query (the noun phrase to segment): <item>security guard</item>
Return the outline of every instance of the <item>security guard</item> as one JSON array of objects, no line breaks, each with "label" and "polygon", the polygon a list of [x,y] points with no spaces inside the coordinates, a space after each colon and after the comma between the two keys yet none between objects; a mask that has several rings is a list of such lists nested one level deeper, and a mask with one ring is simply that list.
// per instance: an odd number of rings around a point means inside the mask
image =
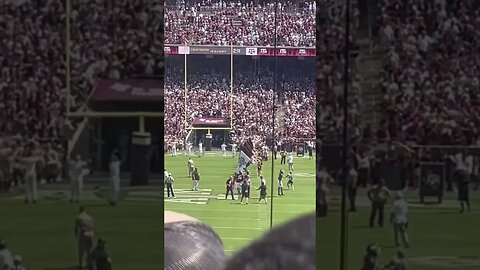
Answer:
[{"label": "security guard", "polygon": [[286,164],[286,158],[287,154],[286,150],[282,149],[280,152],[281,159],[280,163],[281,165]]},{"label": "security guard", "polygon": [[192,174],[193,188],[192,190],[197,191],[198,191],[198,184],[200,180],[200,174],[198,172],[198,168],[195,168]]},{"label": "security guard", "polygon": [[369,225],[372,229],[374,226],[374,222],[376,217],[378,211],[378,223],[379,227],[383,227],[384,221],[384,207],[390,195],[390,191],[388,189],[385,185],[385,180],[380,178],[378,185],[373,186],[368,192],[367,195],[369,199],[372,203]]},{"label": "security guard", "polygon": [[230,192],[231,194],[232,201],[233,200],[235,200],[233,192],[233,190],[235,183],[234,178],[232,175],[226,182],[226,191],[225,198],[226,200]]},{"label": "security guard", "polygon": [[261,186],[256,190],[260,190],[260,195],[258,203],[260,203],[262,199],[266,202],[264,203],[267,204],[267,187],[265,183],[266,182],[261,182]]},{"label": "security guard", "polygon": [[284,196],[283,189],[283,183],[284,171],[282,170],[281,169],[278,177],[278,196]]}]

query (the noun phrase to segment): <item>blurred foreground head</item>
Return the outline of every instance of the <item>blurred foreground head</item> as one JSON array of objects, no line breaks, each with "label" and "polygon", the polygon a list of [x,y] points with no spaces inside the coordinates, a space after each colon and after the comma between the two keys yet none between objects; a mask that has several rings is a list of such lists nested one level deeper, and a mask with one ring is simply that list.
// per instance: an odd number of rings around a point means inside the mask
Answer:
[{"label": "blurred foreground head", "polygon": [[165,211],[164,226],[164,252],[165,270],[219,270],[223,269],[225,261],[225,257],[223,245],[218,235],[214,232],[212,228],[189,216],[169,211]]},{"label": "blurred foreground head", "polygon": [[297,219],[279,227],[266,234],[263,238],[255,242],[245,249],[238,253],[232,258],[227,263],[225,270],[289,270],[293,269],[312,270],[316,270],[316,223],[314,213]]}]

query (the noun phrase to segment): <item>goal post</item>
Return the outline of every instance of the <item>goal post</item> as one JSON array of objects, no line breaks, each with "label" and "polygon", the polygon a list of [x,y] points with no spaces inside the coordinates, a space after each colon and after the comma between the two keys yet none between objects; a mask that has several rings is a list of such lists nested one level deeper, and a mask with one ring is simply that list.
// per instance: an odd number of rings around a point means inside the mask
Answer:
[{"label": "goal post", "polygon": [[[188,73],[187,56],[189,52],[188,42],[185,42],[184,45],[184,94],[183,98],[184,100],[184,122],[185,130],[189,130],[192,129],[188,127],[188,111],[189,113],[188,98],[189,93],[188,86]],[[230,129],[233,129],[233,120],[234,114],[233,112],[234,108],[233,104],[234,94],[234,46],[232,43],[230,46],[230,81],[229,85],[230,91],[229,96],[230,106],[228,106],[228,111],[230,122]]]}]

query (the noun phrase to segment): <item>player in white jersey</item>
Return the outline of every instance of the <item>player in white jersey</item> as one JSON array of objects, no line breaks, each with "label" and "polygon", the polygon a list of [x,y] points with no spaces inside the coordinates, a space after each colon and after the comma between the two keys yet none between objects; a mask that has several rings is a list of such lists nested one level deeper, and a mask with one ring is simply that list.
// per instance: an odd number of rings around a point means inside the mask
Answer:
[{"label": "player in white jersey", "polygon": [[287,158],[288,170],[293,171],[294,171],[294,168],[293,163],[294,163],[293,159],[294,159],[292,154],[291,152]]},{"label": "player in white jersey", "polygon": [[233,143],[232,146],[232,153],[233,157],[235,157],[237,148],[237,144],[235,143]]},{"label": "player in white jersey", "polygon": [[203,143],[201,140],[198,145],[199,147],[199,155],[200,157],[203,156]]},{"label": "player in white jersey", "polygon": [[31,202],[35,204],[37,199],[37,172],[36,167],[38,162],[41,161],[41,153],[37,151],[31,150],[26,154],[28,155],[21,160],[24,162],[25,170],[24,180],[25,182],[25,197],[26,195],[25,203],[29,203]]},{"label": "player in white jersey", "polygon": [[121,160],[117,151],[114,151],[111,158],[110,165],[109,163],[110,175],[109,187],[110,193],[109,191],[110,198],[109,200],[111,205],[116,205],[118,202],[120,194],[120,170]]},{"label": "player in white jersey", "polygon": [[61,165],[59,161],[58,153],[49,146],[48,145],[48,149],[46,153],[46,167],[44,173],[45,180],[49,183],[56,182],[59,177],[60,173],[59,173]]},{"label": "player in white jersey", "polygon": [[194,170],[195,165],[193,160],[190,158],[189,157],[187,164],[188,170],[188,174],[190,178]]},{"label": "player in white jersey", "polygon": [[175,157],[176,157],[177,151],[177,142],[172,142],[172,156]]},{"label": "player in white jersey", "polygon": [[14,263],[14,258],[11,252],[8,248],[6,243],[1,239],[0,240],[0,269],[13,269]]},{"label": "player in white jersey", "polygon": [[185,153],[189,156],[191,155],[193,146],[191,142],[187,142],[187,148],[186,146],[187,153]]},{"label": "player in white jersey", "polygon": [[83,188],[83,182],[84,170],[86,166],[86,162],[82,160],[82,159],[81,155],[77,155],[75,159],[70,161],[70,167],[71,193],[71,197],[70,202],[78,202],[80,198],[81,192]]},{"label": "player in white jersey", "polygon": [[266,181],[264,177],[262,176],[260,176],[261,185],[264,184],[266,184]]},{"label": "player in white jersey", "polygon": [[226,145],[225,143],[222,143],[221,148],[223,155],[224,156],[228,155],[227,154]]},{"label": "player in white jersey", "polygon": [[165,169],[164,170],[164,182],[169,175],[168,171]]}]

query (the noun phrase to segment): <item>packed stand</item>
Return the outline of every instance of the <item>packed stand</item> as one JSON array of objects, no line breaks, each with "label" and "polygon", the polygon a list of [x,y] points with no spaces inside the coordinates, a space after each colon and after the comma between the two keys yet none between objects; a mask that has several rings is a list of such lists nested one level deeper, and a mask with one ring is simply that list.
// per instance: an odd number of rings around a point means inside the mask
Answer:
[{"label": "packed stand", "polygon": [[185,128],[185,109],[185,103],[184,99],[185,95],[184,91],[185,89],[183,82],[179,76],[173,76],[165,75],[164,98],[165,109],[164,126],[164,137],[165,145],[169,145],[173,142],[182,142],[182,138],[186,137]]},{"label": "packed stand", "polygon": [[480,95],[478,91],[480,70],[480,58],[478,54],[480,47],[480,1],[419,1],[413,2],[381,1],[382,16],[380,19],[381,33],[388,50],[386,74],[379,84],[385,95],[384,101],[388,117],[383,121],[380,132],[380,136],[409,141],[419,144],[443,144],[480,145],[480,133],[477,127],[480,123]]},{"label": "packed stand", "polygon": [[163,75],[163,47],[161,33],[163,18],[162,14],[163,9],[161,0],[122,0],[118,1],[108,0],[85,0],[76,2],[72,8],[72,28],[79,31],[72,31],[72,53],[71,57],[72,69],[72,89],[74,109],[84,105],[95,84],[96,78],[103,77],[117,79],[139,75]]},{"label": "packed stand", "polygon": [[65,86],[64,79],[65,70],[62,60],[64,50],[62,36],[62,20],[60,15],[65,11],[59,2],[53,2],[47,7],[41,4],[33,5],[27,1],[0,1],[0,8],[0,106],[1,110],[0,115],[0,148],[17,145],[27,146],[25,142],[32,140],[36,142],[55,142],[57,150],[62,148],[60,141],[63,125],[62,117],[64,109],[62,97]]},{"label": "packed stand", "polygon": [[[317,73],[316,84],[318,96],[317,121],[318,131],[320,136],[323,140],[332,142],[338,140],[341,136],[343,128],[343,112],[344,104],[343,100],[344,78],[345,27],[344,22],[345,8],[344,1],[330,0],[320,0],[317,5],[317,41],[316,45]],[[361,91],[360,83],[362,79],[359,75],[355,74],[355,60],[357,59],[359,47],[356,36],[359,16],[359,12],[352,12],[352,22],[349,40],[350,42],[350,59],[353,67],[349,71],[350,76],[349,87],[349,125],[352,130],[359,124],[359,116],[362,108]]]},{"label": "packed stand", "polygon": [[[274,46],[275,40],[275,3],[261,3],[257,1],[241,1],[235,2],[206,0],[193,3],[184,3],[180,6],[166,7],[165,18],[165,44],[182,44],[186,43],[198,45],[225,45],[254,46]],[[277,46],[304,47],[314,47],[316,42],[315,35],[315,1],[308,1],[301,8],[297,2],[281,1],[277,9]],[[233,27],[234,21],[241,21],[241,25]]]},{"label": "packed stand", "polygon": [[285,124],[283,133],[281,137],[294,138],[307,138],[311,139],[316,137],[316,116],[315,112],[316,104],[316,94],[314,90],[314,80],[311,78],[306,78],[300,77],[295,81],[289,82],[285,82],[282,87],[284,92]]},{"label": "packed stand", "polygon": [[[238,84],[235,88],[234,97],[232,100],[230,93],[229,79],[227,75],[201,74],[193,74],[189,76],[187,104],[187,124],[189,127],[196,117],[221,117],[230,118],[231,103],[233,99],[233,124],[235,128],[236,136],[240,141],[244,137],[262,134],[263,140],[267,134],[271,133],[271,116],[273,101],[273,89],[266,87],[273,76],[267,77],[263,77],[260,81],[248,78],[253,78],[252,74],[243,74],[237,77]],[[184,99],[185,91],[183,84],[180,77],[172,78],[167,76],[165,88],[165,142],[182,142],[185,134],[185,103]]]},{"label": "packed stand", "polygon": [[[258,141],[264,141],[272,132],[272,117],[274,98],[276,102],[275,108],[277,116],[275,124],[276,136],[283,138],[313,138],[315,134],[315,115],[314,111],[315,101],[315,94],[312,82],[299,89],[299,84],[294,83],[288,84],[283,82],[283,86],[274,97],[273,89],[274,75],[265,71],[258,74],[247,72],[235,75],[235,82],[233,102],[233,124],[236,138],[240,142],[247,138],[254,138]],[[230,117],[231,101],[229,81],[225,75],[207,75],[195,74],[189,76],[189,85],[187,89],[188,96],[187,101],[187,126],[191,126],[194,117]],[[177,142],[183,142],[185,135],[184,87],[180,77],[175,78],[167,76],[165,90],[165,139],[166,143]],[[277,115],[281,107],[289,107],[285,111],[285,126],[281,128],[282,120]]]},{"label": "packed stand", "polygon": [[[66,22],[65,18],[66,10],[62,1],[52,1],[40,0],[36,1],[23,0],[19,1],[0,1],[0,109],[0,155],[1,165],[0,180],[3,186],[11,182],[13,163],[22,163],[22,158],[38,152],[55,151],[62,158],[66,151],[64,144],[69,135],[65,131],[64,124],[70,122],[65,120],[66,102],[65,33]],[[80,109],[85,103],[98,76],[106,76],[112,78],[126,77],[135,74],[163,74],[163,47],[159,29],[163,28],[162,1],[131,0],[111,1],[84,0],[72,1],[71,26],[72,42],[71,59],[71,111]],[[49,162],[48,157],[42,157],[44,165]],[[16,153],[17,161],[13,162],[12,151]],[[71,128],[75,129],[75,123],[71,123]]]}]

